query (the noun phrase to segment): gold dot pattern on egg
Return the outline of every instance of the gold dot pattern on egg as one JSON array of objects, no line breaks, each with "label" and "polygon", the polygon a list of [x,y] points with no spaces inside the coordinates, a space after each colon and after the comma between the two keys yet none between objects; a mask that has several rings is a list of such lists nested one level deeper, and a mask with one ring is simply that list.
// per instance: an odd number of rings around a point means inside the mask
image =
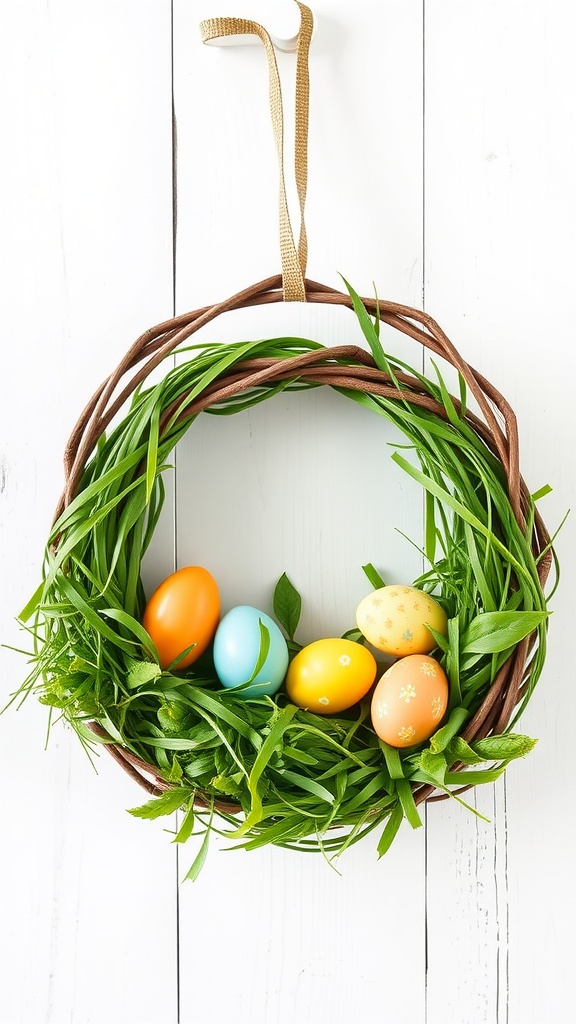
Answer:
[{"label": "gold dot pattern on egg", "polygon": [[426,676],[435,678],[437,674],[436,669],[434,665],[431,661],[423,661],[420,667],[421,672]]},{"label": "gold dot pattern on egg", "polygon": [[369,595],[361,601],[357,609],[356,619],[358,627],[370,644],[387,654],[403,658],[412,654],[427,654],[437,646],[430,629],[446,636],[447,624],[445,612],[433,598],[416,588],[393,586],[383,587]]},{"label": "gold dot pattern on egg", "polygon": [[445,709],[445,705],[441,697],[435,697],[432,702],[432,716],[434,719],[436,721],[440,719],[444,713]]}]

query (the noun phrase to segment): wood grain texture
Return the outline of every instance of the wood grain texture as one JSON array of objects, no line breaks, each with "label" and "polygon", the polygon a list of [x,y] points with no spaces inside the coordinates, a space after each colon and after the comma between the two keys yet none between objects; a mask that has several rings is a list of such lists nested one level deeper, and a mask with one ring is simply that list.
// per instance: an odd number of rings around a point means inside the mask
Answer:
[{"label": "wood grain texture", "polygon": [[[3,6],[0,13],[1,137],[2,363],[0,412],[4,481],[1,503],[1,641],[21,646],[28,641],[16,628],[13,619],[37,585],[44,543],[61,483],[63,443],[87,398],[139,331],[168,312],[172,302],[170,12],[167,4],[119,2],[75,3],[56,0]],[[176,863],[161,827],[138,829],[124,809],[142,798],[104,757],[97,776],[75,738],[56,726],[45,752],[46,712],[32,702],[0,719],[0,748],[3,831],[0,859],[0,1019],[7,1024],[138,1021],[147,1024],[177,1019]],[[26,673],[25,659],[2,649],[2,704]]]},{"label": "wood grain texture", "polygon": [[[466,797],[489,822],[452,803],[427,807],[423,830],[402,829],[390,853],[378,863],[373,839],[346,853],[334,873],[321,858],[282,851],[226,852],[226,839],[215,840],[199,881],[178,885],[195,854],[194,841],[177,854],[165,830],[174,824],[134,821],[124,811],[143,797],[106,757],[95,774],[73,736],[56,727],[44,752],[45,714],[32,702],[0,719],[0,769],[3,827],[0,861],[0,1019],[3,1024],[345,1024],[569,1024],[576,1016],[572,931],[576,907],[569,802],[571,747],[567,728],[576,711],[571,669],[570,580],[576,570],[573,526],[568,522],[557,541],[565,579],[554,600],[547,670],[520,729],[541,739],[531,757],[511,767],[504,782]],[[82,405],[141,329],[172,314],[174,283],[178,312],[218,299],[278,269],[276,167],[261,49],[217,50],[200,45],[198,20],[222,14],[261,18],[278,34],[294,34],[298,15],[292,0],[173,0],[21,0],[0,10],[0,448],[0,642],[22,645],[13,617],[35,587],[50,516],[60,490],[63,443]],[[427,307],[466,357],[509,397],[519,416],[523,472],[531,488],[554,484],[541,509],[552,530],[575,499],[572,299],[574,292],[575,67],[572,54],[576,15],[567,0],[381,0],[316,0],[319,32],[312,46],[308,228],[311,276],[335,285],[342,272],[359,291]],[[391,429],[339,396],[317,392],[280,398],[234,418],[201,417],[179,448],[165,511],[143,573],[149,590],[177,563],[206,560],[220,578],[226,606],[246,600],[268,609],[274,580],[287,569],[304,596],[303,639],[346,628],[364,587],[359,565],[372,559],[388,578],[416,576],[420,556],[394,529],[420,537],[422,494],[390,464]],[[295,333],[336,344],[359,339],[349,312],[292,305],[225,315],[202,333],[207,342]],[[178,138],[176,282],[172,281],[172,87]],[[23,678],[23,657],[1,648],[2,700]],[[280,54],[290,163],[294,57]],[[422,356],[412,345],[386,332],[385,344],[412,363]]]},{"label": "wood grain texture", "polygon": [[[447,3],[426,4],[425,294],[427,310],[437,317],[464,354],[507,396],[519,418],[522,470],[532,492],[549,482],[555,491],[541,502],[541,511],[553,531],[574,501],[576,463],[571,443],[573,328],[565,319],[567,297],[574,295],[574,235],[576,208],[571,182],[576,172],[574,113],[575,67],[568,50],[576,25],[574,13],[565,3]],[[575,700],[568,662],[568,636],[574,556],[574,527],[568,521],[557,542],[564,580],[552,604],[549,656],[540,685],[518,729],[540,739],[530,758],[511,767],[490,811],[491,795],[481,794],[492,824],[467,833],[458,862],[438,854],[445,895],[432,915],[430,900],[436,887],[428,863],[429,942],[439,950],[429,986],[429,1020],[481,1020],[523,1024],[564,1024],[576,1014],[576,993],[566,957],[575,902],[566,804],[570,754],[563,727],[574,715]],[[429,845],[441,851],[447,833],[443,813],[428,832]],[[471,968],[470,930],[476,932],[476,966]],[[476,872],[478,855],[485,861],[484,871]],[[458,810],[446,810],[451,821],[460,816]],[[443,923],[441,902],[450,917]],[[476,901],[481,916],[472,914]]]}]

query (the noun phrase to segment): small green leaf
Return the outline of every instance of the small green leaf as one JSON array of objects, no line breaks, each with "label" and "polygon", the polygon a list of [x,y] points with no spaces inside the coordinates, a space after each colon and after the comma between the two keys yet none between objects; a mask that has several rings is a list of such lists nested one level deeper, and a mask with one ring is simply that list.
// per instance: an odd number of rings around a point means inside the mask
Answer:
[{"label": "small green leaf", "polygon": [[484,759],[480,758],[462,737],[456,736],[451,741],[446,749],[446,759],[450,765],[457,763],[472,765],[482,763]]},{"label": "small green leaf", "polygon": [[210,827],[207,825],[204,835],[202,843],[198,852],[188,872],[184,877],[184,881],[188,880],[195,881],[198,877],[203,867],[207,857],[209,847],[210,833]]},{"label": "small green leaf", "polygon": [[444,751],[450,742],[466,720],[470,715],[470,711],[462,707],[458,707],[453,710],[446,724],[431,737],[430,742],[430,749],[435,754]]},{"label": "small green leaf", "polygon": [[414,829],[421,827],[422,823],[415,803],[412,788],[407,779],[398,779],[396,783],[396,787],[403,810],[405,816]]},{"label": "small green leaf", "polygon": [[536,502],[545,496],[553,492],[552,486],[547,484],[543,486],[538,490],[531,495],[532,502]]},{"label": "small green leaf", "polygon": [[260,642],[260,646],[258,655],[254,669],[250,677],[247,681],[245,685],[252,683],[265,664],[270,648],[270,632],[266,625],[259,618]]},{"label": "small green leaf", "polygon": [[426,628],[432,635],[437,647],[444,653],[447,654],[450,648],[448,640],[444,634],[440,633],[428,624],[426,624]]},{"label": "small green leaf", "polygon": [[141,661],[133,659],[126,659],[129,666],[126,681],[128,688],[135,689],[150,683],[157,679],[161,674],[161,670],[158,664],[147,661]]},{"label": "small green leaf", "polygon": [[283,769],[281,773],[284,780],[291,782],[298,787],[307,792],[330,804],[334,804],[335,796],[328,789],[317,782],[305,776],[287,769]]},{"label": "small green leaf", "polygon": [[162,816],[172,814],[190,799],[191,793],[190,789],[182,787],[169,790],[160,796],[137,807],[128,810],[134,816],[152,820]]},{"label": "small green leaf", "polygon": [[485,738],[472,744],[472,749],[483,761],[510,760],[528,755],[538,741],[527,736],[515,734],[505,734]]},{"label": "small green leaf", "polygon": [[284,572],[276,585],[273,598],[273,606],[276,617],[292,641],[301,616],[301,597]]},{"label": "small green leaf", "polygon": [[193,795],[183,818],[180,827],[177,832],[173,841],[175,843],[182,843],[186,842],[192,833],[194,826],[195,819],[194,798]]},{"label": "small green leaf", "polygon": [[443,753],[435,753],[428,749],[423,749],[419,756],[420,767],[424,773],[430,777],[433,781],[443,785],[448,767]]},{"label": "small green leaf", "polygon": [[369,581],[374,588],[375,589],[379,589],[385,587],[385,582],[375,568],[372,563],[366,563],[362,568]]},{"label": "small green leaf", "polygon": [[496,653],[507,650],[514,646],[536,629],[548,618],[549,613],[536,611],[497,611],[478,614],[471,622],[462,638],[462,653]]},{"label": "small green leaf", "polygon": [[175,754],[173,754],[172,761],[172,765],[170,771],[166,777],[169,782],[177,783],[181,782],[183,775],[183,771],[182,767]]},{"label": "small green leaf", "polygon": [[388,819],[385,827],[378,843],[377,849],[378,857],[381,858],[388,850],[391,846],[398,831],[404,817],[404,812],[399,800],[395,805]]},{"label": "small green leaf", "polygon": [[193,649],[197,646],[196,642],[191,644],[180,653],[177,656],[169,665],[166,672],[171,672],[176,670],[181,663]]},{"label": "small green leaf", "polygon": [[505,769],[506,765],[502,765],[496,769],[479,770],[471,771],[467,770],[459,772],[448,772],[445,779],[446,785],[465,786],[473,786],[492,783],[496,781],[503,773]]},{"label": "small green leaf", "polygon": [[242,788],[239,784],[243,777],[241,772],[231,776],[222,774],[217,776],[212,779],[210,785],[225,795],[238,797],[241,794]]},{"label": "small green leaf", "polygon": [[404,772],[400,756],[398,749],[391,746],[382,740],[379,740],[379,746],[383,753],[388,771],[392,779],[404,779]]}]

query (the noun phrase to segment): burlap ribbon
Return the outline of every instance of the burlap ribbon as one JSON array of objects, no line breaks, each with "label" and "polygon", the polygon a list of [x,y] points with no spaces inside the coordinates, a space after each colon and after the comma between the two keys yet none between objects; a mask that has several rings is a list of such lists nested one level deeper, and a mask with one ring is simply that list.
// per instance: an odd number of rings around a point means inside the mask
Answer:
[{"label": "burlap ribbon", "polygon": [[203,43],[227,36],[255,35],[262,41],[267,55],[269,74],[269,94],[272,123],[279,164],[279,222],[283,291],[284,301],[306,301],[304,281],[307,261],[307,240],[305,224],[305,207],[307,187],[307,153],[309,110],[309,80],[308,57],[313,28],[313,17],[310,9],[297,1],[300,12],[300,26],[297,51],[295,118],[295,178],[300,210],[300,230],[298,244],[296,248],[288,207],[284,168],[284,122],[281,83],[273,44],[269,34],[260,24],[251,20],[231,17],[209,19],[201,22],[200,27]]}]

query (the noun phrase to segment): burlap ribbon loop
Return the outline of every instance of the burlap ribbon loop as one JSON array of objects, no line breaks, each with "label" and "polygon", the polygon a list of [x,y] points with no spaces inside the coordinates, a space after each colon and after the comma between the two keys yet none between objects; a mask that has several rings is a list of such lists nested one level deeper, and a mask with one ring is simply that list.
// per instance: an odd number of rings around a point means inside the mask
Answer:
[{"label": "burlap ribbon loop", "polygon": [[201,22],[200,29],[203,43],[209,42],[219,38],[230,36],[254,35],[262,41],[267,55],[269,75],[269,93],[272,124],[279,165],[279,221],[283,290],[284,301],[306,301],[305,278],[308,251],[305,221],[305,208],[307,188],[307,153],[309,110],[309,78],[308,57],[313,28],[313,15],[309,8],[297,1],[301,17],[297,51],[295,119],[295,178],[300,210],[300,229],[298,246],[296,246],[289,213],[284,170],[284,121],[281,85],[274,47],[269,34],[264,27],[252,20],[229,17],[209,19]]}]

